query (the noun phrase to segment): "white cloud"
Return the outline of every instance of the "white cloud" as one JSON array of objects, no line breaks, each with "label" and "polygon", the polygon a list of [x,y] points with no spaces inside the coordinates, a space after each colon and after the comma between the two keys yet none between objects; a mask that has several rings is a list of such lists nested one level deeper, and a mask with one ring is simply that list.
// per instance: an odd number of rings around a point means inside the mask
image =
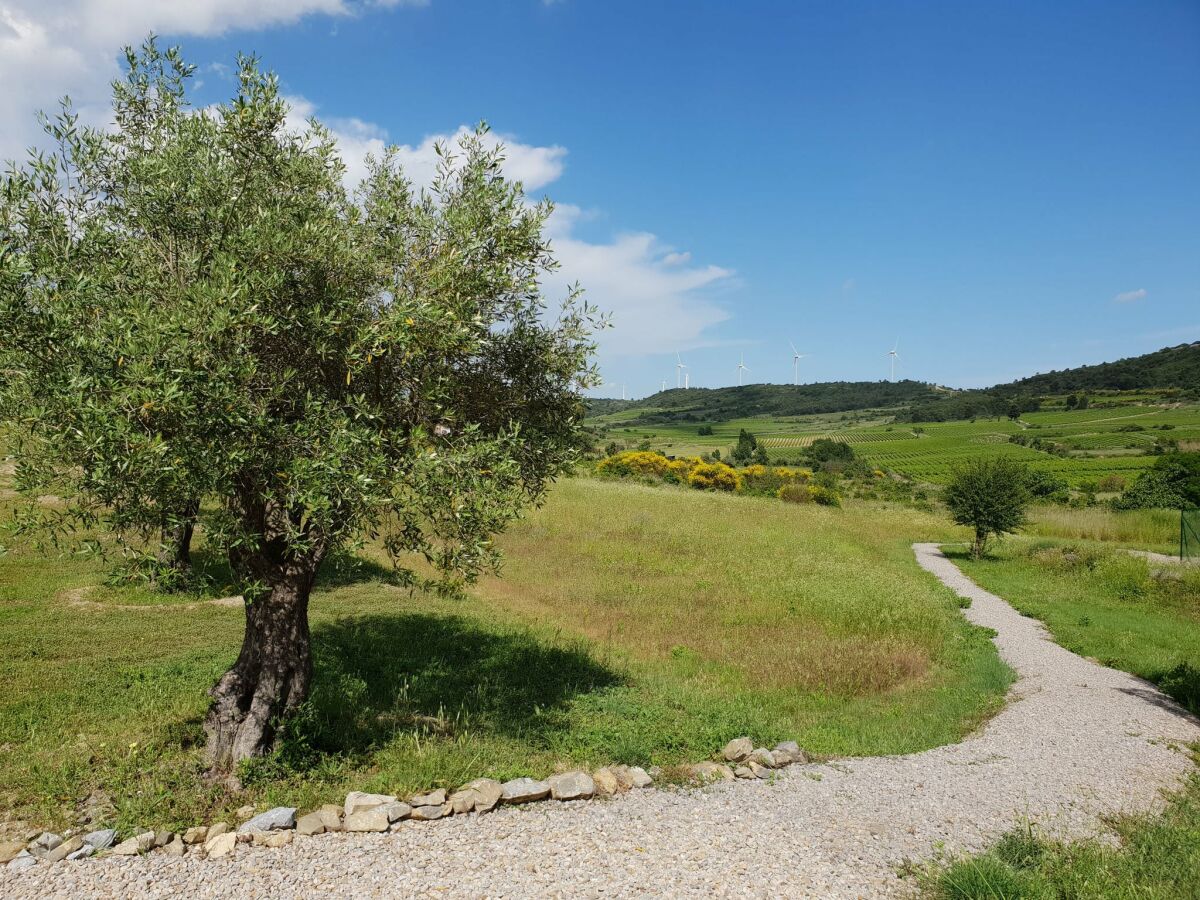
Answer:
[{"label": "white cloud", "polygon": [[[169,35],[215,35],[230,31],[290,24],[312,14],[348,16],[365,7],[359,0],[121,0],[0,0],[0,141],[0,159],[22,158],[27,147],[43,139],[34,114],[41,109],[53,111],[62,95],[70,95],[84,120],[97,124],[108,121],[109,83],[118,73],[117,57],[123,44],[140,42],[150,30]],[[370,6],[425,5],[403,0],[373,0]]]},{"label": "white cloud", "polygon": [[1146,289],[1142,288],[1116,294],[1112,300],[1117,303],[1127,303],[1139,301],[1147,297],[1149,292]]},{"label": "white cloud", "polygon": [[729,318],[729,313],[712,299],[709,292],[732,279],[733,271],[716,266],[684,266],[686,254],[666,254],[655,234],[643,233],[620,234],[609,242],[595,243],[578,238],[574,232],[582,214],[577,207],[558,205],[547,227],[556,256],[563,267],[544,284],[551,297],[576,280],[585,288],[588,300],[611,315],[612,328],[600,335],[601,356],[664,353],[708,343],[704,330]]},{"label": "white cloud", "polygon": [[668,266],[673,266],[685,264],[691,260],[691,252],[668,252],[661,260],[662,264]]}]

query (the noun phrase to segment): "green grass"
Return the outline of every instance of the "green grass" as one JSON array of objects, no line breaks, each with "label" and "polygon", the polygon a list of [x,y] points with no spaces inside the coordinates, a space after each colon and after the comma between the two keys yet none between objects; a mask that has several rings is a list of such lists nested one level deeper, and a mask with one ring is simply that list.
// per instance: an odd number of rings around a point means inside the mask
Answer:
[{"label": "green grass", "polygon": [[998,707],[1011,678],[985,633],[962,620],[955,597],[915,565],[909,545],[913,539],[953,540],[961,536],[936,516],[858,504],[839,510],[578,478],[556,485],[547,502],[503,537],[509,560],[503,578],[485,580],[463,601],[411,594],[395,585],[370,551],[326,571],[312,599],[311,616],[317,668],[312,699],[277,753],[249,768],[244,792],[233,796],[202,778],[200,753],[207,689],[236,656],[242,625],[241,609],[106,584],[98,563],[13,552],[0,560],[0,804],[6,815],[54,828],[70,824],[75,803],[98,788],[117,803],[113,824],[126,830],[210,822],[245,802],[313,806],[357,789],[403,793],[484,776],[545,775],[557,766],[620,763],[665,765],[708,757],[731,737],[746,733],[763,743],[792,737],[819,755],[905,753],[959,739]]},{"label": "green grass", "polygon": [[940,900],[1056,900],[1070,898],[1102,900],[1194,900],[1200,893],[1200,778],[1191,775],[1187,787],[1172,799],[1164,814],[1120,818],[1111,823],[1121,845],[1117,848],[1095,841],[1065,843],[1049,840],[1031,828],[1018,829],[1003,838],[993,849],[978,857],[960,860],[926,874],[923,880],[926,896]]},{"label": "green grass", "polygon": [[[1044,621],[1057,642],[1080,654],[1151,680],[1191,711],[1200,714],[1200,569],[1150,567],[1145,560],[1094,542],[1009,539],[991,557],[974,562],[962,550],[946,550],[975,582],[1008,600],[1017,610]],[[1194,774],[1162,815],[1127,817],[1110,822],[1120,847],[1094,840],[1067,844],[1051,840],[1028,828],[1014,830],[987,853],[933,868],[922,877],[927,896],[944,900],[1015,900],[1019,898],[1138,898],[1195,898],[1200,896],[1200,776]]]},{"label": "green grass", "polygon": [[1179,512],[1175,510],[1157,509],[1133,510],[1114,510],[1104,505],[1079,509],[1062,506],[1042,505],[1032,507],[1029,512],[1029,521],[1022,531],[1033,536],[1102,542],[1113,546],[1147,550],[1168,554],[1177,554],[1179,549]]},{"label": "green grass", "polygon": [[[822,436],[849,444],[870,463],[932,484],[946,484],[955,465],[978,456],[1007,456],[1063,478],[1073,487],[1115,474],[1130,482],[1156,459],[1149,452],[1157,439],[1200,440],[1200,408],[1195,405],[1156,405],[1147,404],[1077,410],[1060,409],[1024,414],[1018,423],[1003,418],[931,423],[892,422],[893,410],[868,410],[794,417],[763,416],[705,423],[640,424],[634,421],[643,410],[631,409],[591,420],[590,424],[610,427],[600,444],[614,440],[633,446],[645,441],[671,455],[706,454],[717,448],[724,454],[735,444],[740,428],[756,434],[774,461],[794,462],[812,440]],[[1058,443],[1070,452],[1066,457],[1009,442],[1009,437],[1017,433]],[[701,424],[711,426],[713,435],[700,436],[697,432]],[[1136,424],[1141,431],[1121,431]]]},{"label": "green grass", "polygon": [[984,588],[1005,598],[1019,611],[1044,621],[1057,643],[1077,653],[1154,682],[1193,712],[1200,714],[1200,569],[1191,566],[1153,567],[1144,559],[1086,542],[1064,542],[1048,540],[1006,540],[991,558],[974,561],[961,548],[948,550],[965,572]]}]

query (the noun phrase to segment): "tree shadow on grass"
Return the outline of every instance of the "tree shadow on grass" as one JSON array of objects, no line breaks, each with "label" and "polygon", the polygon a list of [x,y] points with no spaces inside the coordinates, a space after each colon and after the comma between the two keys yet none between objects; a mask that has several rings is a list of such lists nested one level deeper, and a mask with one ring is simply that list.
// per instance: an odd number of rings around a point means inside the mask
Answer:
[{"label": "tree shadow on grass", "polygon": [[315,761],[315,754],[362,754],[379,747],[402,732],[452,736],[460,733],[497,734],[545,746],[553,734],[569,727],[567,711],[572,698],[622,683],[622,675],[595,660],[583,645],[549,645],[528,632],[492,629],[462,617],[421,614],[361,616],[316,626],[313,631],[315,669],[312,693],[304,709],[288,728],[283,750],[302,766]]}]

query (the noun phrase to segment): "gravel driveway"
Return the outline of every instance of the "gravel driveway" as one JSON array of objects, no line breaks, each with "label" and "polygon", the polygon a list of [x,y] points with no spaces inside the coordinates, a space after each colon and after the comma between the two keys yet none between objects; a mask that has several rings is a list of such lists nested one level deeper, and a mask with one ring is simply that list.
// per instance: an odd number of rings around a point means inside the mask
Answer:
[{"label": "gravel driveway", "polygon": [[1051,642],[1039,624],[973,584],[932,543],[913,546],[920,564],[973,603],[965,613],[971,621],[996,630],[998,651],[1021,675],[1004,710],[964,743],[903,757],[864,758],[787,769],[773,782],[740,782],[691,791],[639,790],[610,802],[554,803],[410,825],[391,835],[329,835],[300,839],[280,850],[242,848],[234,858],[208,862],[162,855],[38,866],[24,873],[0,873],[0,895],[11,897],[374,897],[436,894],[449,897],[518,896],[746,896],[867,897],[903,895],[913,887],[894,873],[904,859],[926,859],[939,849],[979,850],[1024,817],[1060,835],[1094,833],[1100,815],[1158,807],[1162,789],[1175,786],[1192,765],[1182,745],[1200,740],[1200,724],[1146,682],[1082,659]]}]

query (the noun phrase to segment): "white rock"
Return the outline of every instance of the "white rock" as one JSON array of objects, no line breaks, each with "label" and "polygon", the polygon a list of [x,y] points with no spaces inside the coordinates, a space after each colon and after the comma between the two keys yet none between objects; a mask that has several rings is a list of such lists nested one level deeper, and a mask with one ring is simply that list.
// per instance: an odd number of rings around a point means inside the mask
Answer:
[{"label": "white rock", "polygon": [[279,830],[254,832],[252,836],[252,842],[254,846],[259,846],[278,849],[293,842],[295,831],[288,829],[283,829]]},{"label": "white rock", "polygon": [[253,817],[239,826],[238,831],[244,833],[265,832],[269,831],[290,829],[295,827],[296,817],[296,808],[286,807],[277,807]]},{"label": "white rock", "polygon": [[204,845],[205,853],[209,859],[215,859],[230,855],[234,852],[238,839],[237,833],[225,832],[209,838]]},{"label": "white rock", "polygon": [[191,845],[204,843],[207,838],[208,830],[207,826],[195,826],[187,829],[183,834],[182,839],[185,844]]},{"label": "white rock", "polygon": [[645,788],[653,785],[653,780],[644,768],[634,766],[627,769],[634,788]]},{"label": "white rock", "polygon": [[428,805],[412,807],[409,817],[413,820],[420,821],[430,821],[442,818],[452,813],[452,805],[447,802],[439,805]]},{"label": "white rock", "polygon": [[540,800],[549,796],[551,787],[545,782],[536,780],[526,777],[522,777],[505,782],[502,786],[504,803],[516,804]]},{"label": "white rock", "polygon": [[474,796],[473,811],[482,814],[492,810],[503,800],[503,787],[500,782],[489,778],[474,779],[462,787],[461,792],[470,791]]},{"label": "white rock", "polygon": [[776,768],[776,763],[770,751],[763,748],[755,748],[750,756],[750,760],[766,768]]},{"label": "white rock", "polygon": [[592,777],[583,771],[572,771],[564,773],[553,775],[546,779],[552,797],[557,800],[566,801],[584,799],[588,799],[594,796],[596,791],[595,783]]},{"label": "white rock", "polygon": [[390,823],[394,823],[400,821],[409,817],[413,811],[413,807],[406,803],[397,801],[384,805],[382,808]]},{"label": "white rock", "polygon": [[43,832],[38,836],[34,842],[34,847],[48,851],[53,850],[63,842],[63,838],[57,834],[48,832]]},{"label": "white rock", "polygon": [[297,820],[296,827],[296,831],[302,835],[309,836],[323,833],[327,830],[324,822],[321,816],[318,812],[312,812],[301,817]]},{"label": "white rock", "polygon": [[6,864],[6,868],[11,871],[19,871],[33,867],[37,864],[37,860],[27,851],[22,851],[22,853],[15,857]]}]

